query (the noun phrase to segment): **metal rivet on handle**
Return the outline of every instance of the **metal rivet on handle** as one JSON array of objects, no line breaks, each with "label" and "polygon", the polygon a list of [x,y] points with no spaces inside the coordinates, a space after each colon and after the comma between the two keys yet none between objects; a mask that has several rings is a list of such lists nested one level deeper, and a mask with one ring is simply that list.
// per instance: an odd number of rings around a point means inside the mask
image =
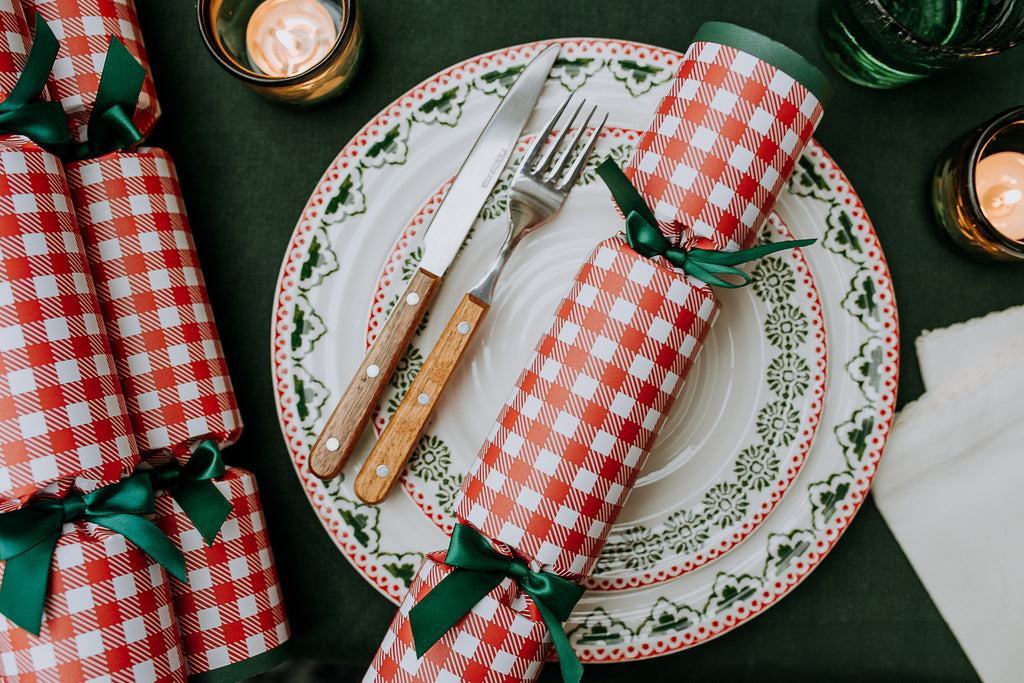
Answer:
[{"label": "metal rivet on handle", "polygon": [[367,367],[366,372],[366,376],[373,378],[377,377],[380,373],[380,369],[378,365],[374,364]]},{"label": "metal rivet on handle", "polygon": [[469,333],[471,329],[470,323],[466,321],[463,321],[458,324],[457,329],[461,334],[465,335]]},{"label": "metal rivet on handle", "polygon": [[335,437],[331,437],[327,439],[325,445],[326,449],[330,451],[337,451],[340,447],[340,441]]},{"label": "metal rivet on handle", "polygon": [[417,305],[420,301],[420,295],[415,292],[411,292],[406,298],[406,303],[411,306]]},{"label": "metal rivet on handle", "polygon": [[390,474],[390,470],[387,465],[381,464],[376,469],[376,475],[380,478],[386,478]]},{"label": "metal rivet on handle", "polygon": [[421,393],[417,396],[417,400],[420,405],[426,405],[430,402],[430,398],[429,394],[425,393]]}]

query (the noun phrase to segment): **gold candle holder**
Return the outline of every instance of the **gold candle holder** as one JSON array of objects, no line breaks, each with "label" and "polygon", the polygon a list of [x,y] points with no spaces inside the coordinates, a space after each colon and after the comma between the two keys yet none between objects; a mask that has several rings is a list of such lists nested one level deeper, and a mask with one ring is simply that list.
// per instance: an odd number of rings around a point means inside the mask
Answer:
[{"label": "gold candle holder", "polygon": [[207,49],[221,67],[259,94],[271,99],[291,104],[308,105],[319,103],[338,95],[350,84],[362,57],[364,36],[359,7],[356,0],[199,0],[196,8],[200,33]]},{"label": "gold candle holder", "polygon": [[957,140],[943,153],[936,166],[932,186],[932,204],[937,221],[957,244],[976,257],[1007,261],[1024,260],[1024,107],[1018,107],[1001,113]]}]

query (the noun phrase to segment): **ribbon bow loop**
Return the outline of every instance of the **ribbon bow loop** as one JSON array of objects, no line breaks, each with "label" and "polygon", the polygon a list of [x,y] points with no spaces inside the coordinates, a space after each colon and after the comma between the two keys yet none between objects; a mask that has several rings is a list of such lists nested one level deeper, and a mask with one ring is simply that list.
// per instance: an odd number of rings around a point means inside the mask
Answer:
[{"label": "ribbon bow loop", "polygon": [[56,36],[38,13],[35,22],[34,39],[23,69],[15,85],[0,105],[0,133],[25,136],[42,146],[67,146],[69,141],[66,119],[62,106],[56,102],[43,102],[39,100],[57,55],[59,47]]},{"label": "ribbon bow loop", "polygon": [[173,462],[148,472],[154,490],[165,490],[174,498],[202,536],[208,545],[212,545],[220,529],[232,511],[234,507],[215,485],[212,480],[223,476],[227,470],[220,450],[214,441],[208,440],[200,444],[184,466]]},{"label": "ribbon bow loop", "polygon": [[40,633],[51,559],[65,523],[81,520],[92,522],[124,536],[181,581],[187,581],[184,557],[181,552],[145,515],[152,514],[154,507],[152,487],[147,476],[138,475],[86,494],[71,493],[63,499],[47,499],[34,502],[20,509],[0,514],[0,559],[6,562],[0,590],[0,611],[21,628],[36,635]]},{"label": "ribbon bow loop", "polygon": [[533,601],[550,633],[566,683],[578,683],[582,676],[582,667],[562,626],[585,589],[567,579],[550,573],[532,571],[523,559],[498,553],[481,533],[467,526],[456,523],[444,563],[456,568],[410,610],[409,616],[416,652],[420,658],[483,598],[507,577],[512,577]]},{"label": "ribbon bow loop", "polygon": [[[814,239],[795,240],[761,245],[747,249],[731,252],[700,249],[686,250],[671,244],[658,227],[655,216],[640,194],[614,161],[608,159],[598,167],[597,172],[612,193],[614,199],[626,218],[626,235],[630,247],[643,256],[649,258],[660,256],[676,267],[708,284],[726,288],[735,288],[747,285],[752,281],[750,276],[735,266],[781,250],[805,246],[815,243]],[[740,278],[741,282],[731,282],[718,276],[727,275]]]}]

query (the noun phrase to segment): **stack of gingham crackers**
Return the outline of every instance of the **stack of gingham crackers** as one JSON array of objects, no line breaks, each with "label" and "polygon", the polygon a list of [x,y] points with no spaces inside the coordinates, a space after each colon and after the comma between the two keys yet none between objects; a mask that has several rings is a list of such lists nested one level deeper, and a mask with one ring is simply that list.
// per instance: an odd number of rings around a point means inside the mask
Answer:
[{"label": "stack of gingham crackers", "polygon": [[[22,106],[21,114],[0,113],[0,546],[0,678],[6,681],[172,681],[243,678],[284,660],[289,631],[255,480],[247,470],[226,466],[219,451],[238,440],[242,424],[196,253],[173,161],[165,151],[139,146],[157,122],[160,110],[132,0],[0,0],[0,112]],[[22,102],[29,82],[37,84],[30,101],[59,103],[61,130],[40,134],[35,111]]]}]

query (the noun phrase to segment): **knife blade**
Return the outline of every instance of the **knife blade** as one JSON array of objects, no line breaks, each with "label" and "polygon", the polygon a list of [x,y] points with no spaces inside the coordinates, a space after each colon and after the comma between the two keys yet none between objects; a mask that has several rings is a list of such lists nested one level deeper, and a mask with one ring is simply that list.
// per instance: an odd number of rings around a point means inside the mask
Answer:
[{"label": "knife blade", "polygon": [[351,455],[372,413],[440,285],[443,275],[457,254],[478,214],[505,166],[532,111],[559,52],[559,44],[554,44],[547,47],[526,66],[497,107],[463,163],[441,205],[434,215],[423,241],[423,256],[409,284],[392,311],[311,450],[308,461],[310,472],[326,481],[338,475]]}]

